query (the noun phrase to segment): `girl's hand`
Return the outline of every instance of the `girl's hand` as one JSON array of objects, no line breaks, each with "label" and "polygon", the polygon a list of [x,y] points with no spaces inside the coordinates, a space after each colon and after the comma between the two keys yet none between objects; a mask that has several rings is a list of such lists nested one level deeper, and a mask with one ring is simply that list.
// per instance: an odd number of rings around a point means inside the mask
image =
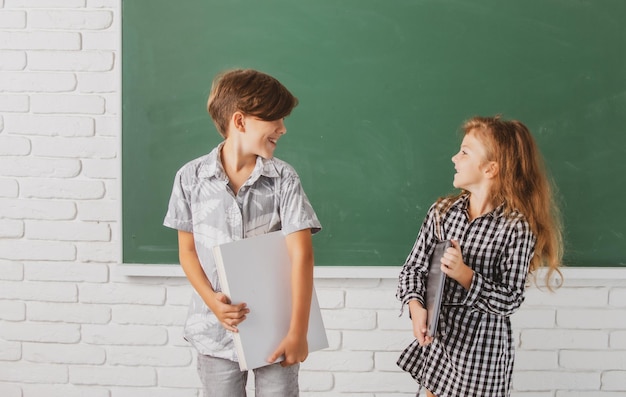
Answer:
[{"label": "girl's hand", "polygon": [[234,332],[238,332],[237,325],[244,321],[250,310],[247,307],[246,303],[242,303],[235,305],[231,304],[230,299],[221,292],[216,292],[209,300],[207,304],[211,310],[216,316],[223,327],[228,330]]},{"label": "girl's hand", "polygon": [[427,335],[427,311],[417,300],[413,300],[409,302],[409,310],[410,310],[413,327],[413,331],[414,335],[418,342],[420,346],[425,346],[429,344],[433,341],[433,338]]},{"label": "girl's hand", "polygon": [[470,288],[474,273],[472,269],[466,265],[463,261],[461,249],[457,240],[451,240],[452,246],[447,249],[442,258],[441,263],[441,270],[449,277],[455,280],[467,290]]}]

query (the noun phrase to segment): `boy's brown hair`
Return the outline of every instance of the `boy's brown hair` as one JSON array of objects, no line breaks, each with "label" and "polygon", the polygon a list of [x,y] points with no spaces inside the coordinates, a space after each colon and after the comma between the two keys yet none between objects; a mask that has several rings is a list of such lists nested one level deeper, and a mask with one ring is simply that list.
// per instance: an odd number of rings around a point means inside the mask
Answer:
[{"label": "boy's brown hair", "polygon": [[207,109],[213,120],[219,133],[226,139],[227,131],[230,117],[237,111],[253,116],[266,121],[274,121],[288,116],[298,103],[298,99],[276,79],[264,73],[250,69],[233,69],[217,75],[213,82],[207,105]]}]

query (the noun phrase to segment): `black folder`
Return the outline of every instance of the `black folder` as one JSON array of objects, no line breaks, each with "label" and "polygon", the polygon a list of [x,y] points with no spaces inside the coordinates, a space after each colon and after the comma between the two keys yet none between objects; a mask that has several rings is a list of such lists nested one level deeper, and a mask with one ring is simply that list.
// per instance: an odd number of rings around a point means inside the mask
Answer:
[{"label": "black folder", "polygon": [[438,322],[446,276],[441,270],[441,260],[447,248],[453,246],[449,240],[445,240],[436,244],[435,248],[430,258],[429,265],[429,271],[426,286],[426,298],[427,320],[427,335],[433,337],[437,334]]}]

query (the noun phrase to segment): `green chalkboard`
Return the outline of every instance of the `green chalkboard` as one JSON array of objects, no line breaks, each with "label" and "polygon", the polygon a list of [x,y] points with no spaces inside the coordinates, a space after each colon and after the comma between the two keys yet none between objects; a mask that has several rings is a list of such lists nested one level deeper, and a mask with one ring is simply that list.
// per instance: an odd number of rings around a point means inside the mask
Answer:
[{"label": "green chalkboard", "polygon": [[622,203],[626,185],[626,2],[621,0],[587,1],[538,0],[516,1],[488,0],[449,1],[435,0],[311,0],[217,1],[123,0],[123,248],[125,263],[177,263],[176,232],[161,226],[176,170],[186,162],[207,152],[221,140],[204,108],[214,74],[232,67],[253,67],[278,77],[301,101],[287,121],[288,133],[281,141],[276,156],[294,165],[325,229],[314,238],[316,265],[399,266],[406,259],[428,206],[438,197],[452,192],[453,165],[450,160],[460,143],[459,125],[470,116],[498,114],[524,121],[534,133],[557,184],[565,223],[566,264],[576,266],[626,266],[626,212]]}]

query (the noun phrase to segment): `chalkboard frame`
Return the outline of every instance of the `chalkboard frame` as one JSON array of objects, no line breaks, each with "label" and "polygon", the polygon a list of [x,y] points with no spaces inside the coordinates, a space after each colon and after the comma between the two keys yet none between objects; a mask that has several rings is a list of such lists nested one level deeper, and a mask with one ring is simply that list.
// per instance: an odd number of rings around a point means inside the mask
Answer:
[{"label": "chalkboard frame", "polygon": [[626,266],[625,219],[619,200],[625,190],[618,177],[625,175],[626,140],[624,136],[626,93],[626,31],[621,22],[626,13],[626,3],[618,1],[596,3],[545,1],[507,2],[484,0],[461,3],[402,0],[320,0],[305,2],[270,0],[260,4],[246,1],[172,2],[161,0],[122,1],[123,45],[122,150],[123,259],[125,263],[176,263],[176,233],[161,226],[175,171],[186,162],[207,152],[221,140],[204,109],[213,74],[232,67],[254,67],[276,76],[299,97],[301,104],[287,120],[288,131],[275,155],[295,166],[325,229],[314,238],[317,266],[400,266],[411,247],[428,206],[439,196],[452,192],[452,156],[459,146],[458,126],[474,114],[497,114],[524,121],[533,131],[558,187],[565,227],[567,266]]}]

